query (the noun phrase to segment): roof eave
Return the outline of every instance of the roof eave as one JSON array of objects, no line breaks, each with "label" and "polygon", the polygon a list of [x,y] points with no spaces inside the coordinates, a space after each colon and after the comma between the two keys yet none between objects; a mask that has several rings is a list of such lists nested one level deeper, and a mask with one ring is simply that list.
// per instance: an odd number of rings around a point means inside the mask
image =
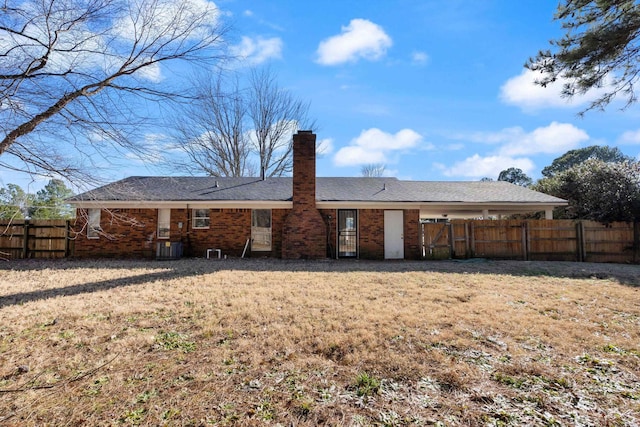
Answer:
[{"label": "roof eave", "polygon": [[167,208],[177,209],[190,208],[218,208],[222,209],[226,208],[249,209],[253,208],[264,209],[292,209],[292,201],[268,200],[261,201],[253,200],[210,200],[212,201],[202,200],[168,201],[146,200],[131,200],[127,201],[107,200],[86,200],[84,201],[69,201],[70,204],[77,208],[129,209],[144,209]]},{"label": "roof eave", "polygon": [[409,209],[413,208],[418,209],[428,207],[463,207],[467,208],[476,207],[480,209],[489,209],[499,207],[520,207],[528,209],[534,209],[545,210],[545,209],[568,205],[568,201],[546,202],[537,201],[533,202],[504,201],[480,202],[450,201],[317,201],[316,205],[319,209],[344,208],[375,209]]}]

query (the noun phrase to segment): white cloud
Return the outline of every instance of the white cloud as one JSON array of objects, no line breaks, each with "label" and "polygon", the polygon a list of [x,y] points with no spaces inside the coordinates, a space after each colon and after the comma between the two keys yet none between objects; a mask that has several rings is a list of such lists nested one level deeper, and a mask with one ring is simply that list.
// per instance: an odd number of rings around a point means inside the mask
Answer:
[{"label": "white cloud", "polygon": [[341,148],[334,156],[334,163],[338,166],[348,166],[375,163],[384,163],[388,162],[388,155],[392,152],[405,150],[416,147],[422,141],[422,136],[416,132],[410,129],[404,129],[394,134],[387,133],[375,128],[365,130],[356,138],[351,141],[349,146]]},{"label": "white cloud", "polygon": [[583,130],[578,128],[571,124],[553,122],[548,126],[538,128],[527,134],[523,133],[520,137],[516,138],[504,145],[500,151],[504,155],[523,155],[543,153],[548,154],[563,153],[571,149],[578,147],[580,143],[589,139],[588,134]]},{"label": "white cloud", "polygon": [[360,146],[348,146],[340,149],[334,157],[334,163],[338,166],[348,166],[375,163],[385,163],[386,159],[385,154],[381,151],[372,151]]},{"label": "white cloud", "polygon": [[515,141],[523,136],[524,131],[521,127],[515,126],[517,127],[505,128],[497,132],[475,132],[468,135],[460,134],[455,136],[456,139],[461,139],[468,140],[472,142],[476,142],[492,144],[496,144]]},{"label": "white cloud", "polygon": [[487,143],[492,144],[501,144],[499,154],[507,156],[539,154],[541,153],[548,154],[563,153],[569,150],[577,147],[580,143],[589,139],[588,135],[584,130],[577,128],[573,124],[553,122],[545,127],[540,127],[528,133],[521,127],[516,127],[506,128],[496,132],[477,132],[465,137],[458,135],[457,138],[467,139],[473,142]]},{"label": "white cloud", "polygon": [[[97,15],[85,22],[80,18],[81,10],[70,10],[64,2],[50,2],[50,9],[42,10],[46,6],[34,1],[21,7],[36,18],[24,22],[23,32],[24,36],[0,34],[0,50],[8,52],[7,61],[21,63],[28,57],[39,58],[45,53],[44,46],[32,40],[48,40],[53,29],[66,27],[66,31],[56,31],[55,49],[50,53],[46,66],[41,72],[63,73],[71,70],[75,71],[76,77],[82,73],[98,79],[119,69],[125,61],[133,61],[128,68],[143,64],[153,55],[160,56],[157,52],[175,49],[177,42],[196,39],[206,36],[207,32],[217,25],[220,13],[215,4],[206,0],[137,0],[124,2],[118,9],[107,7],[108,13],[101,22]],[[136,77],[157,82],[163,79],[158,64],[145,67],[135,73]],[[77,25],[68,25],[73,21]],[[81,80],[75,80],[77,86]],[[21,49],[14,49],[17,44]]]},{"label": "white cloud", "polygon": [[148,165],[159,164],[163,162],[168,151],[175,151],[167,141],[167,137],[165,134],[157,133],[149,133],[144,135],[144,140],[138,143],[140,150],[135,152],[129,152],[125,153],[125,158],[137,163],[147,164]]},{"label": "white cloud", "polygon": [[498,155],[482,157],[476,154],[461,161],[455,163],[452,167],[444,169],[443,174],[446,176],[461,176],[469,178],[476,178],[487,177],[496,178],[501,171],[509,167],[514,167],[522,169],[526,173],[530,173],[534,168],[533,162],[527,158],[515,158],[507,156]]},{"label": "white cloud", "polygon": [[113,27],[122,38],[132,41],[139,39],[151,40],[155,38],[162,40],[169,39],[180,33],[188,34],[190,38],[196,39],[205,35],[206,30],[203,26],[202,31],[193,31],[194,22],[199,22],[214,27],[218,22],[220,15],[220,11],[214,3],[206,0],[137,0],[130,3],[131,13],[124,13],[114,22]]},{"label": "white cloud", "polygon": [[571,124],[552,122],[549,126],[538,128],[515,143],[504,146],[501,151],[503,154],[516,155],[521,155],[542,153],[549,154],[562,153],[577,147],[583,142],[589,140],[589,135],[583,130],[578,128]]},{"label": "white cloud", "polygon": [[[127,42],[146,43],[155,45],[160,52],[163,44],[178,40],[197,40],[203,37],[207,37],[210,30],[218,24],[221,14],[215,3],[207,0],[135,0],[127,3],[130,10],[123,10],[121,15],[114,18],[112,29],[116,35]],[[163,79],[159,64],[151,64],[136,71],[135,75],[144,79],[157,83]],[[146,54],[142,51],[133,65],[144,62],[149,60],[155,49],[150,49]],[[121,66],[121,59],[115,54],[112,63],[107,65],[108,69]],[[125,49],[123,54],[127,55],[129,51]]]},{"label": "white cloud", "polygon": [[325,156],[330,154],[334,151],[333,139],[329,138],[325,138],[317,142],[316,147],[316,151],[317,155],[321,156]]},{"label": "white cloud", "polygon": [[[100,66],[104,61],[104,52],[109,52],[110,48],[106,45],[103,37],[89,30],[84,23],[80,22],[76,25],[72,26],[66,31],[60,31],[56,33],[56,40],[55,49],[48,54],[46,64],[42,71],[57,73],[63,73],[71,69],[86,72]],[[33,40],[45,40],[49,38],[48,30],[49,26],[53,27],[60,26],[65,19],[71,19],[68,15],[54,8],[46,20],[42,17],[43,13],[38,10],[28,10],[37,17],[24,24],[21,35],[0,32],[0,49],[6,57],[6,62],[10,67],[12,63],[18,64],[25,63],[28,58],[41,58],[46,52],[46,46],[33,42]]]},{"label": "white cloud", "polygon": [[622,144],[635,145],[640,144],[640,129],[635,131],[630,131],[624,132],[618,140],[618,142]]},{"label": "white cloud", "polygon": [[387,169],[386,167],[382,173],[383,178],[384,177],[398,177],[399,179],[408,180],[413,180],[409,177],[405,178],[399,178],[400,172],[398,169]]},{"label": "white cloud", "polygon": [[273,58],[281,58],[282,54],[282,49],[283,43],[281,39],[277,37],[266,39],[260,37],[252,38],[244,36],[239,45],[232,46],[230,49],[232,54],[247,62],[251,65],[257,65]]},{"label": "white cloud", "polygon": [[534,110],[551,107],[558,108],[570,108],[583,105],[593,101],[603,94],[606,90],[605,88],[595,89],[590,91],[583,95],[578,95],[568,98],[562,96],[563,85],[568,81],[566,79],[560,78],[555,82],[548,84],[545,88],[534,83],[542,78],[542,74],[525,68],[520,75],[511,78],[504,83],[500,90],[500,99],[507,104],[514,105],[526,110]]},{"label": "white cloud", "polygon": [[348,26],[342,27],[342,31],[340,35],[333,36],[321,41],[317,50],[318,57],[317,62],[323,65],[335,65],[347,62],[354,62],[360,59],[375,60],[379,59],[386,54],[387,49],[392,46],[392,40],[385,32],[382,27],[368,20],[362,19],[352,19]]},{"label": "white cloud", "polygon": [[384,132],[377,128],[373,128],[364,131],[355,139],[351,142],[356,145],[375,150],[387,151],[404,149],[414,147],[423,137],[411,129],[404,129],[396,133],[395,135]]},{"label": "white cloud", "polygon": [[497,144],[496,149],[490,154],[483,156],[476,154],[461,161],[448,168],[442,167],[443,173],[447,176],[480,177],[497,177],[500,172],[509,167],[521,168],[526,173],[530,173],[534,167],[533,162],[525,156],[540,154],[560,154],[577,147],[583,142],[589,140],[589,135],[583,130],[578,128],[571,124],[553,122],[547,126],[537,128],[530,132],[526,132],[520,127],[506,128],[497,132],[478,132],[467,136],[455,135],[456,139],[465,139],[478,143]]},{"label": "white cloud", "polygon": [[429,61],[429,57],[427,53],[419,51],[416,51],[412,53],[412,63],[421,65],[425,64]]},{"label": "white cloud", "polygon": [[154,83],[157,83],[163,80],[163,75],[162,75],[160,66],[157,62],[144,67],[137,71],[136,75],[142,78],[150,81]]}]

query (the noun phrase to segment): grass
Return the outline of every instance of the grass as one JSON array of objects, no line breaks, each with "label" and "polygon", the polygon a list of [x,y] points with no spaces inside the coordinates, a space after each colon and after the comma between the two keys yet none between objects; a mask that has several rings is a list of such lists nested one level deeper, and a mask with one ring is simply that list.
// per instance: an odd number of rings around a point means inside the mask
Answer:
[{"label": "grass", "polygon": [[433,262],[290,262],[275,260],[183,260],[174,262],[64,261],[52,262],[20,261],[0,265],[0,424],[12,426],[59,425],[342,425],[346,426],[463,425],[577,425],[632,426],[640,423],[640,266],[502,261],[479,263]]}]

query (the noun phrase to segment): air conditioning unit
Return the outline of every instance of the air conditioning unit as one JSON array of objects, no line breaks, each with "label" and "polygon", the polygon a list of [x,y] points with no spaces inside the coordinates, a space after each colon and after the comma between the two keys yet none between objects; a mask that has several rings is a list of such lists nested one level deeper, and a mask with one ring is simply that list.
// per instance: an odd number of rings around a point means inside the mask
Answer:
[{"label": "air conditioning unit", "polygon": [[180,259],[182,256],[183,250],[181,242],[158,242],[157,245],[156,260],[173,260]]}]

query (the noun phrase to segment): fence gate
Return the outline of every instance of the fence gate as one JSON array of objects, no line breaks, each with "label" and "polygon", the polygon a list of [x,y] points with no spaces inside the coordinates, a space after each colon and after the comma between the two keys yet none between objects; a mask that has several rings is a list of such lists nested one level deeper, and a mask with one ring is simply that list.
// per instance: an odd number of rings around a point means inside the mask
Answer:
[{"label": "fence gate", "polygon": [[422,251],[423,258],[428,259],[450,259],[453,255],[453,236],[451,224],[443,222],[444,223],[422,223],[422,236],[423,240]]}]

